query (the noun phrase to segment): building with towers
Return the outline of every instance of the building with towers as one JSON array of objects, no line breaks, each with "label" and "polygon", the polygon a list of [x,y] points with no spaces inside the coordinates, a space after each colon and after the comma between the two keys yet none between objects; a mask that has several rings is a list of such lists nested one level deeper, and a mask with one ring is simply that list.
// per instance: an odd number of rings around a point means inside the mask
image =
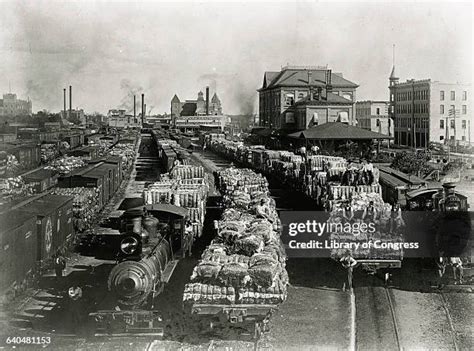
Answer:
[{"label": "building with towers", "polygon": [[222,107],[221,102],[219,98],[215,92],[213,96],[209,101],[209,89],[207,86],[206,91],[206,99],[202,91],[199,92],[196,100],[185,100],[183,103],[176,94],[174,96],[171,101],[171,113],[172,117],[191,116],[218,115],[222,115]]},{"label": "building with towers", "polygon": [[196,100],[186,100],[182,102],[176,94],[173,97],[171,101],[171,124],[176,128],[185,130],[188,129],[194,129],[202,127],[217,128],[222,130],[228,122],[228,117],[223,115],[222,106],[220,99],[215,92],[210,100],[209,91],[209,87],[206,87],[206,95],[201,91],[199,92]]}]

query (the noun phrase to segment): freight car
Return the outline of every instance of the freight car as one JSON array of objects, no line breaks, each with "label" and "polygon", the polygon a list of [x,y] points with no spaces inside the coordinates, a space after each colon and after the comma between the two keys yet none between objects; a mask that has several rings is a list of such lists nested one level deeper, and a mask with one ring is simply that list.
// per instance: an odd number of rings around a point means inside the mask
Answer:
[{"label": "freight car", "polygon": [[26,283],[45,262],[51,258],[58,249],[62,249],[73,239],[72,214],[72,197],[67,197],[47,194],[42,196],[37,196],[10,204],[9,209],[4,209],[0,216],[0,241],[1,245],[0,264],[0,293],[10,295],[18,290],[22,290],[26,287]]},{"label": "freight car", "polygon": [[89,315],[95,320],[97,334],[148,333],[162,333],[163,329],[162,320],[159,312],[154,309],[154,298],[161,293],[165,285],[171,277],[177,264],[189,251],[192,245],[193,238],[186,233],[185,229],[186,209],[177,206],[166,204],[145,205],[146,214],[142,211],[142,207],[128,209],[123,215],[122,233],[116,253],[118,263],[111,271],[108,278],[108,287],[109,293],[96,311]]},{"label": "freight car", "polygon": [[39,166],[41,162],[41,154],[40,145],[34,142],[28,143],[23,140],[17,140],[17,141],[5,144],[2,145],[0,149],[4,151],[8,154],[14,155],[20,165],[20,170],[30,170],[35,168]]},{"label": "freight car", "polygon": [[36,219],[34,215],[16,210],[12,210],[0,215],[0,242],[1,246],[0,263],[0,296],[5,294],[6,302],[15,296],[15,291],[20,290],[25,287],[26,281],[36,268],[37,250]]},{"label": "freight car", "polygon": [[21,175],[26,183],[30,183],[34,185],[34,189],[35,193],[40,193],[45,191],[55,186],[57,183],[58,176],[53,171],[44,169],[44,167]]},{"label": "freight car", "polygon": [[426,181],[416,176],[407,174],[389,167],[383,166],[379,166],[379,181],[382,188],[383,200],[391,204],[397,203],[404,208],[407,206],[407,192],[426,188]]}]

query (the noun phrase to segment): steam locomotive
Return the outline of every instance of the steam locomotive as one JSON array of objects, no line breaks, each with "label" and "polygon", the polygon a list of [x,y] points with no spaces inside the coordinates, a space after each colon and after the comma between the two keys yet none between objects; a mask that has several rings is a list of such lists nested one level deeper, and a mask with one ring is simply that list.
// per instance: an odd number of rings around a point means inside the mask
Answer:
[{"label": "steam locomotive", "polygon": [[[448,257],[458,257],[465,256],[470,245],[471,227],[472,220],[467,199],[467,197],[457,192],[455,183],[446,183],[440,188],[433,188],[416,190],[407,194],[407,201],[408,209],[412,211],[421,211],[411,218],[418,218],[423,227],[416,228],[421,232],[425,231],[425,245],[431,244],[429,255],[425,254],[424,256],[437,257],[441,255]],[[414,235],[417,235],[417,229],[411,228]]]},{"label": "steam locomotive", "polygon": [[121,233],[119,243],[116,251],[117,263],[110,272],[107,284],[109,293],[106,300],[108,306],[90,314],[95,320],[97,334],[138,333],[158,333],[162,331],[161,319],[153,304],[155,297],[161,293],[165,285],[169,281],[178,262],[190,252],[193,242],[193,236],[186,231],[186,223],[187,209],[169,204],[154,204],[127,210],[121,217]]}]

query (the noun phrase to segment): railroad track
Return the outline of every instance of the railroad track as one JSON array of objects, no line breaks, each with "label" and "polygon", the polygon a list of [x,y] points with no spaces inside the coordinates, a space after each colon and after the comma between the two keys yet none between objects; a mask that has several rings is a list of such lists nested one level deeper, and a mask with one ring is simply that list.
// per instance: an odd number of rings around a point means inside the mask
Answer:
[{"label": "railroad track", "polygon": [[355,350],[377,349],[392,350],[402,350],[399,327],[392,296],[389,288],[369,286],[370,287],[359,288],[355,290],[355,316],[356,320],[355,327]]}]

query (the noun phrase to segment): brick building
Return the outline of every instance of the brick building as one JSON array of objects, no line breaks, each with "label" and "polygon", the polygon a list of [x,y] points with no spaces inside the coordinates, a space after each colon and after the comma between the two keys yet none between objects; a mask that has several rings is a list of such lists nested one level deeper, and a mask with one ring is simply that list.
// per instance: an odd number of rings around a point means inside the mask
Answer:
[{"label": "brick building", "polygon": [[259,95],[259,125],[273,129],[294,130],[306,129],[312,126],[329,122],[341,121],[353,125],[355,124],[355,110],[354,105],[356,98],[356,90],[358,85],[344,78],[341,73],[334,73],[325,67],[310,67],[286,66],[279,72],[265,72],[262,88],[258,89]]},{"label": "brick building", "polygon": [[432,142],[455,144],[470,144],[474,142],[474,135],[471,126],[472,119],[471,88],[470,84],[450,83],[443,83],[429,79],[417,80],[413,79],[400,83],[395,73],[395,67],[393,67],[389,80],[390,102],[389,113],[394,122],[395,144],[412,147],[426,147]]},{"label": "brick building", "polygon": [[3,99],[0,99],[0,116],[11,117],[25,115],[32,115],[32,103],[30,99],[24,100],[18,99],[16,94],[9,93],[7,94],[3,94]]},{"label": "brick building", "polygon": [[369,130],[390,136],[394,136],[394,124],[389,115],[389,101],[376,101],[368,100],[366,101],[357,101],[355,105],[356,113],[357,126],[361,128]]},{"label": "brick building", "polygon": [[191,116],[219,115],[222,115],[222,105],[220,99],[215,92],[213,96],[209,101],[209,90],[210,89],[206,88],[206,100],[202,91],[199,92],[196,100],[186,100],[183,102],[180,101],[179,97],[175,94],[171,101],[171,113],[172,117]]}]

